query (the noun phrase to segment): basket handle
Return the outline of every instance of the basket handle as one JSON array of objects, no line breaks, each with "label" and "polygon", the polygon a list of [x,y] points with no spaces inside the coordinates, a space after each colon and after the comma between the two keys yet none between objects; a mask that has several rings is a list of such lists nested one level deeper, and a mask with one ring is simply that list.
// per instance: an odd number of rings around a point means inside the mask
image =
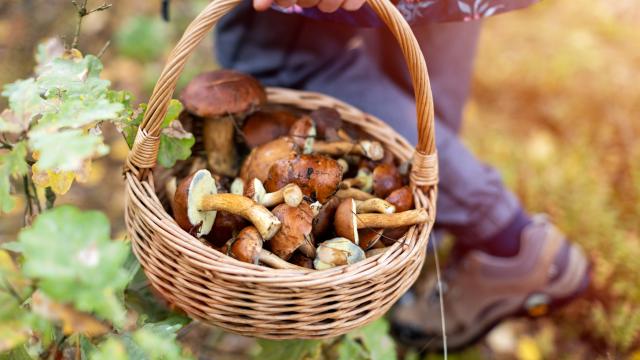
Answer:
[{"label": "basket handle", "polygon": [[[148,169],[155,167],[160,138],[160,127],[175,89],[179,77],[188,59],[198,45],[222,16],[229,12],[243,0],[213,0],[189,26],[176,46],[171,53],[150,98],[147,110],[126,163],[126,170],[138,174],[140,169]],[[438,179],[437,160],[435,142],[433,101],[425,60],[411,28],[393,4],[388,0],[366,0],[388,27],[398,42],[406,60],[413,84],[416,102],[418,142],[413,159],[411,179],[418,186],[435,186]]]}]

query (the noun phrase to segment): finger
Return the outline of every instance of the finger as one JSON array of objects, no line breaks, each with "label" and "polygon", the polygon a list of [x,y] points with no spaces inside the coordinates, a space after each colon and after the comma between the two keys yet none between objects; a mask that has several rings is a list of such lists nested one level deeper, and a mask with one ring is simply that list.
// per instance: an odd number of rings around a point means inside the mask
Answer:
[{"label": "finger", "polygon": [[297,3],[300,7],[304,8],[308,8],[317,6],[320,0],[298,0]]},{"label": "finger", "polygon": [[277,5],[283,8],[287,8],[293,6],[295,3],[296,5],[296,0],[274,0]]},{"label": "finger", "polygon": [[342,6],[343,9],[349,11],[355,11],[359,9],[363,6],[366,1],[367,0],[345,0]]},{"label": "finger", "polygon": [[334,12],[339,9],[342,4],[342,0],[320,0],[319,4],[318,5],[318,9],[326,13],[330,13]]},{"label": "finger", "polygon": [[253,0],[253,6],[256,11],[264,11],[269,9],[273,1],[274,0]]}]

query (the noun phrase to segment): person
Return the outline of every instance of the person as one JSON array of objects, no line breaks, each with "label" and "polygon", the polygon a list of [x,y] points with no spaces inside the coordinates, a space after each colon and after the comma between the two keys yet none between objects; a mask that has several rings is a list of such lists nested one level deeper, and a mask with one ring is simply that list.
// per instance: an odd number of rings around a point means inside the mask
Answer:
[{"label": "person", "polygon": [[[396,4],[407,19],[413,22],[413,29],[425,56],[434,96],[440,177],[436,221],[437,228],[450,233],[456,237],[456,248],[443,277],[443,290],[440,295],[432,280],[427,280],[427,291],[407,293],[396,305],[391,315],[392,329],[397,339],[410,345],[434,349],[442,346],[439,296],[443,297],[448,347],[452,349],[464,347],[480,337],[501,320],[519,314],[539,315],[573,298],[588,286],[588,260],[578,245],[572,243],[544,216],[528,214],[513,194],[504,185],[498,172],[475,157],[459,138],[465,103],[469,94],[475,52],[481,27],[479,18],[530,4],[531,0],[488,1],[476,0],[400,0]],[[345,101],[384,120],[414,145],[417,141],[415,106],[412,87],[400,50],[385,27],[367,28],[360,25],[371,25],[371,9],[363,6],[364,0],[276,0],[255,0],[254,4],[245,1],[218,22],[215,44],[220,66],[251,74],[267,85],[321,92]]]}]

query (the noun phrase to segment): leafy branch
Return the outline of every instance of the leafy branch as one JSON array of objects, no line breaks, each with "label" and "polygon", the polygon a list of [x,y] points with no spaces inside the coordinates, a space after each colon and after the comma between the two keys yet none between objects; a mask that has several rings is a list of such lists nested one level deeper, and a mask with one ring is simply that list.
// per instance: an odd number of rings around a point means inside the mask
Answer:
[{"label": "leafy branch", "polygon": [[[79,44],[79,40],[83,19],[87,16],[93,13],[107,10],[112,7],[112,4],[107,4],[106,2],[99,6],[88,11],[87,6],[88,0],[81,0],[81,2],[76,0],[72,0],[72,4],[76,7],[78,18],[77,20],[75,34],[71,45],[71,49],[77,49]],[[99,59],[102,56],[98,56]]]}]

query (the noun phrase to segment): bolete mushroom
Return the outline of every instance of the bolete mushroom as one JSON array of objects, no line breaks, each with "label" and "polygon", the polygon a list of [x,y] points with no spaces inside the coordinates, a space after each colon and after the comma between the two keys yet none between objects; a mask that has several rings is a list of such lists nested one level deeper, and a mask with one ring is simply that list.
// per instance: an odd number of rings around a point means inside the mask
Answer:
[{"label": "bolete mushroom", "polygon": [[188,112],[204,119],[203,132],[203,141],[209,164],[212,170],[220,174],[233,177],[237,174],[238,156],[234,141],[236,125],[234,121],[243,119],[246,115],[254,111],[266,102],[266,94],[261,84],[251,76],[231,70],[220,70],[218,71],[204,73],[196,77],[190,82],[182,93],[181,100]]},{"label": "bolete mushroom", "polygon": [[[257,147],[253,149],[245,160],[240,171],[240,176],[247,184],[251,179],[256,178],[263,182],[267,180],[269,173],[269,169],[279,160],[284,159],[288,159],[292,153],[296,154],[299,148],[289,137],[282,137]],[[283,183],[281,187],[285,185]]]},{"label": "bolete mushroom", "polygon": [[368,193],[356,188],[350,188],[346,189],[342,189],[337,191],[335,195],[337,197],[342,199],[351,198],[358,200],[367,200],[375,198],[375,196],[369,193]]},{"label": "bolete mushroom", "polygon": [[280,160],[271,166],[268,173],[268,179],[264,184],[266,189],[271,192],[275,191],[290,183],[298,185],[304,195],[323,203],[336,192],[339,183],[341,179],[342,173],[339,165],[336,160],[322,155],[292,155],[288,159]]},{"label": "bolete mushroom", "polygon": [[344,265],[349,265],[365,259],[365,254],[363,250],[348,239],[340,237],[325,241],[318,246],[317,254],[314,260],[314,267],[318,270],[322,270]]},{"label": "bolete mushroom", "polygon": [[292,207],[297,207],[303,201],[303,195],[301,190],[296,184],[288,184],[274,192],[267,193],[262,182],[255,177],[246,187],[244,191],[244,196],[251,198],[257,203],[267,207],[272,207],[282,203],[283,202]]},{"label": "bolete mushroom", "polygon": [[345,141],[352,142],[352,137],[344,130],[344,126],[339,112],[333,108],[321,107],[310,113],[310,115],[316,125],[317,131],[319,138],[329,141]]},{"label": "bolete mushroom", "polygon": [[228,240],[233,238],[239,230],[248,225],[248,222],[243,218],[237,215],[229,213],[225,211],[217,211],[216,217],[211,231],[203,237],[215,247],[223,246]]},{"label": "bolete mushroom", "polygon": [[346,189],[354,187],[370,194],[373,188],[373,179],[371,171],[367,167],[358,169],[357,177],[345,179],[340,183],[339,187],[342,189]]},{"label": "bolete mushroom", "polygon": [[322,206],[319,210],[313,221],[313,236],[317,239],[322,238],[332,227],[334,216],[337,208],[341,201],[340,198],[333,196],[328,199]]},{"label": "bolete mushroom", "polygon": [[355,200],[357,213],[377,213],[390,214],[396,212],[396,207],[387,201],[377,198],[372,199],[364,200],[365,201]]},{"label": "bolete mushroom", "polygon": [[274,208],[272,212],[280,221],[282,225],[280,229],[270,241],[269,245],[274,254],[287,261],[297,249],[307,257],[314,258],[316,253],[312,233],[312,228],[313,214],[309,205],[305,201],[297,207],[292,207],[286,204],[281,204]]},{"label": "bolete mushroom", "polygon": [[271,239],[278,231],[281,225],[280,221],[263,206],[242,195],[222,193],[218,195],[215,181],[208,170],[201,170],[182,180],[177,189],[174,200],[174,214],[176,221],[184,230],[195,233],[198,237],[208,234],[212,228],[219,210],[238,215],[250,221],[258,230],[264,239]]},{"label": "bolete mushroom", "polygon": [[254,113],[247,117],[242,128],[242,133],[246,145],[251,149],[259,146],[288,134],[290,127],[294,124],[297,119],[295,115],[287,111],[277,110],[279,111],[259,111]]},{"label": "bolete mushroom", "polygon": [[384,198],[390,194],[393,191],[403,186],[402,178],[399,172],[395,166],[391,164],[380,164],[374,168],[372,175],[373,181],[373,194],[380,198]]},{"label": "bolete mushroom", "polygon": [[316,127],[312,119],[307,116],[303,116],[296,121],[291,127],[289,131],[289,135],[293,141],[301,148],[305,150],[302,151],[307,154],[307,149],[312,149],[312,147],[316,137]]},{"label": "bolete mushroom", "polygon": [[[413,194],[411,190],[408,186],[404,186],[395,190],[387,196],[386,201],[392,204],[396,207],[396,211],[400,212],[409,210],[414,207],[414,203]],[[400,227],[385,230],[381,239],[382,243],[388,246],[392,244],[403,236],[407,232],[407,227]]]},{"label": "bolete mushroom", "polygon": [[261,262],[271,267],[281,269],[303,269],[300,267],[289,263],[263,248],[264,241],[259,232],[254,226],[248,226],[241,230],[228,248],[228,255],[240,261],[248,263],[257,264]]},{"label": "bolete mushroom", "polygon": [[347,238],[359,245],[358,229],[372,228],[377,229],[395,228],[418,224],[428,221],[428,212],[423,208],[389,214],[371,213],[364,213],[358,214],[355,201],[350,198],[342,200],[337,209],[334,217],[336,235]]},{"label": "bolete mushroom", "polygon": [[329,142],[323,141],[313,141],[310,146],[305,147],[303,152],[306,154],[310,153],[334,156],[357,155],[366,157],[373,160],[378,160],[384,158],[384,149],[380,143],[376,141],[362,140],[357,142],[343,141],[333,141]]}]

